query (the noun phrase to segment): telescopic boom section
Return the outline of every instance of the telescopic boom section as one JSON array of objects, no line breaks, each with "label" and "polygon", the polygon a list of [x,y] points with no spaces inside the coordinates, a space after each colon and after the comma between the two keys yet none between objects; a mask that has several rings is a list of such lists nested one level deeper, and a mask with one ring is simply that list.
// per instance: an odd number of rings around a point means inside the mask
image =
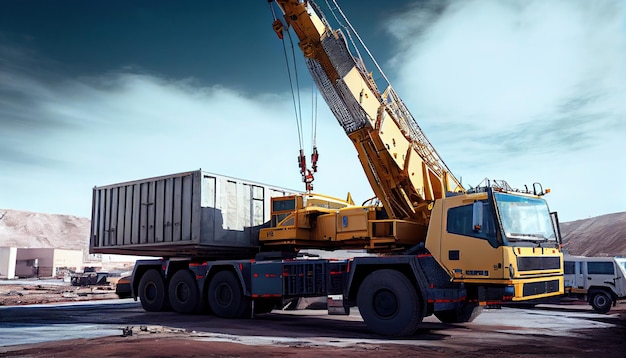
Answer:
[{"label": "telescopic boom section", "polygon": [[[426,224],[429,219],[428,204],[437,199],[445,197],[449,192],[465,192],[459,181],[452,175],[397,94],[391,86],[380,92],[360,57],[352,54],[342,31],[331,29],[324,16],[313,1],[275,0],[284,13],[285,22],[293,29],[300,40],[299,44],[310,72],[325,100],[357,150],[360,161],[375,194],[380,199],[390,218],[412,220]],[[282,26],[274,26],[275,30],[282,31]]]}]

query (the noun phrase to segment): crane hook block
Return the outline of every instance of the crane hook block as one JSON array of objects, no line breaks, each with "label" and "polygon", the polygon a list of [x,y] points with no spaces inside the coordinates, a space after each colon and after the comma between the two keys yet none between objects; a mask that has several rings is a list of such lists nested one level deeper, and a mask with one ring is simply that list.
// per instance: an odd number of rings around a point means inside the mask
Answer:
[{"label": "crane hook block", "polygon": [[312,172],[311,171],[307,169],[306,172],[306,174],[303,179],[304,179],[305,184],[307,192],[311,192],[313,190],[313,186],[312,182],[314,181],[314,177]]},{"label": "crane hook block", "polygon": [[272,26],[278,37],[278,38],[282,40],[283,38],[283,31],[284,27],[280,19],[276,19],[272,24]]},{"label": "crane hook block", "polygon": [[311,156],[312,166],[313,172],[317,172],[317,162],[319,158],[319,154],[317,149],[315,146],[313,149],[313,152]]},{"label": "crane hook block", "polygon": [[315,148],[315,154],[314,168],[315,168],[313,172],[311,170],[307,169],[306,160],[303,149],[300,149],[300,154],[298,158],[298,164],[300,169],[300,173],[302,177],[302,181],[306,184],[305,185],[307,192],[312,192],[313,188],[312,182],[314,181],[314,175],[312,174],[316,171],[317,165],[316,163],[317,159],[317,151]]},{"label": "crane hook block", "polygon": [[300,153],[298,158],[298,162],[301,173],[304,174],[304,172],[306,169],[306,158],[302,149],[301,148]]}]

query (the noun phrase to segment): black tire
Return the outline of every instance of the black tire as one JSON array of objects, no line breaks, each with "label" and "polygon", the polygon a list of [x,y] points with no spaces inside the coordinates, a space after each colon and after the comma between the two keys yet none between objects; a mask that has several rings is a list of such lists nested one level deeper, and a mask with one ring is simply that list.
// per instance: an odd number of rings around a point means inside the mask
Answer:
[{"label": "black tire", "polygon": [[142,277],[139,284],[139,290],[138,295],[144,310],[150,312],[157,312],[165,310],[168,306],[166,286],[162,276],[160,274],[156,269],[150,269]]},{"label": "black tire", "polygon": [[443,323],[461,323],[472,322],[475,318],[479,316],[482,311],[482,306],[479,306],[478,303],[471,303],[463,302],[465,303],[460,303],[458,308],[453,310],[449,310],[434,312],[434,315]]},{"label": "black tire", "polygon": [[421,301],[416,289],[406,276],[396,270],[385,269],[372,272],[366,277],[358,290],[357,299],[357,304],[361,315],[370,330],[381,335],[392,336],[406,336],[414,333],[421,322],[424,314],[422,308]]},{"label": "black tire", "polygon": [[605,314],[609,312],[613,302],[611,295],[610,295],[604,291],[595,292],[591,298],[590,303],[596,313]]},{"label": "black tire", "polygon": [[192,272],[188,270],[180,270],[173,275],[169,284],[169,301],[172,308],[177,312],[187,314],[197,312],[199,308],[200,298],[199,290],[194,276]]},{"label": "black tire", "polygon": [[216,316],[226,318],[241,318],[245,316],[246,312],[250,305],[250,298],[244,295],[240,282],[233,272],[229,271],[221,271],[214,276],[211,280],[208,291],[208,299],[211,310]]}]

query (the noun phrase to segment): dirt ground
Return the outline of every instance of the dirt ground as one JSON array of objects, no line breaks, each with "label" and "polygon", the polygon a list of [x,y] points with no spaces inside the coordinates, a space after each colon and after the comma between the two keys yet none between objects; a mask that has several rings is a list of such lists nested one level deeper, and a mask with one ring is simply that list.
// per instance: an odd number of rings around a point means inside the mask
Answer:
[{"label": "dirt ground", "polygon": [[366,340],[345,346],[339,345],[335,346],[331,338],[317,345],[306,342],[285,344],[277,341],[274,345],[254,345],[215,341],[214,336],[210,342],[202,332],[167,330],[154,330],[148,327],[145,331],[135,330],[134,335],[60,341],[14,347],[10,350],[0,353],[0,357],[82,357],[86,356],[97,357],[259,357],[359,357],[366,355],[376,355],[380,357],[474,357],[478,356],[495,357],[540,357],[556,355],[570,357],[624,357],[626,342],[624,320],[626,320],[626,308],[619,308],[623,325],[619,329],[609,330],[581,330],[573,337],[531,335],[503,341],[501,345],[488,335],[494,331],[498,331],[498,327],[472,327],[471,329],[485,334],[485,338],[477,339],[468,332],[468,327],[446,327],[445,332],[449,334],[447,343],[428,346],[433,334],[429,323],[412,338],[422,342],[417,345],[410,341],[382,339],[374,342]]},{"label": "dirt ground", "polygon": [[[550,320],[551,310],[558,311],[560,315],[581,314],[600,324],[610,323],[611,328],[579,329],[573,328],[570,334],[565,335],[536,332],[523,332],[523,327],[515,333],[508,332],[511,326],[497,320],[512,317],[501,310],[485,313],[497,319],[460,325],[443,325],[432,317],[428,317],[418,332],[412,337],[400,339],[387,339],[369,334],[359,321],[337,321],[337,326],[330,329],[333,321],[329,320],[319,326],[319,336],[310,324],[308,328],[313,333],[294,340],[284,341],[274,337],[274,333],[263,334],[264,325],[275,324],[287,331],[295,329],[290,324],[298,326],[302,316],[281,315],[280,320],[272,318],[257,322],[248,320],[223,320],[211,317],[212,325],[205,323],[190,326],[176,325],[176,321],[193,320],[173,313],[160,316],[150,315],[157,325],[133,327],[133,334],[86,339],[76,339],[3,347],[0,351],[0,357],[158,357],[323,357],[361,357],[365,355],[376,355],[382,357],[414,357],[418,356],[441,357],[474,357],[478,356],[499,357],[538,357],[556,355],[574,357],[623,357],[626,350],[626,303],[622,302],[607,315],[593,314],[588,306],[581,304],[566,305],[562,307],[538,307],[538,314],[529,309],[520,310],[518,315],[524,315],[537,320],[537,326],[542,325],[541,320]],[[34,281],[32,285],[0,285],[0,304],[5,306],[116,298],[113,285],[105,287],[78,287],[40,284]],[[266,341],[260,345],[240,337],[256,337],[253,327],[261,327],[258,336]],[[238,326],[232,335],[215,328],[228,326],[231,321]],[[138,310],[135,317],[145,317]],[[313,322],[304,320],[303,325]]]},{"label": "dirt ground", "polygon": [[115,291],[115,281],[110,281],[108,285],[80,287],[81,286],[71,286],[69,283],[65,284],[52,284],[48,281],[31,280],[26,284],[0,284],[0,306],[7,306],[39,304],[62,302],[85,301],[111,299],[117,298]]},{"label": "dirt ground", "polygon": [[182,338],[174,336],[146,337],[128,337],[123,340],[109,337],[89,340],[77,340],[40,344],[32,347],[28,347],[5,354],[0,353],[0,357],[18,356],[23,357],[83,357],[87,355],[94,357],[218,357],[355,357],[374,354],[384,357],[412,357],[416,356],[443,357],[451,356],[449,352],[416,348],[412,346],[358,344],[352,347],[340,348],[329,346],[312,347],[307,345],[277,346],[256,346],[223,342],[204,341],[192,338]]}]

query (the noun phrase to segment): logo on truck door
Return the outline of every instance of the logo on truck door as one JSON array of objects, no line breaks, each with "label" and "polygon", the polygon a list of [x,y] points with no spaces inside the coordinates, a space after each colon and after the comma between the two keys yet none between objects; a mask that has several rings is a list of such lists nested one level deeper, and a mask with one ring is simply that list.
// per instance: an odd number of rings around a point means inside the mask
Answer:
[{"label": "logo on truck door", "polygon": [[489,274],[488,270],[466,270],[465,274],[469,276],[489,276]]}]

